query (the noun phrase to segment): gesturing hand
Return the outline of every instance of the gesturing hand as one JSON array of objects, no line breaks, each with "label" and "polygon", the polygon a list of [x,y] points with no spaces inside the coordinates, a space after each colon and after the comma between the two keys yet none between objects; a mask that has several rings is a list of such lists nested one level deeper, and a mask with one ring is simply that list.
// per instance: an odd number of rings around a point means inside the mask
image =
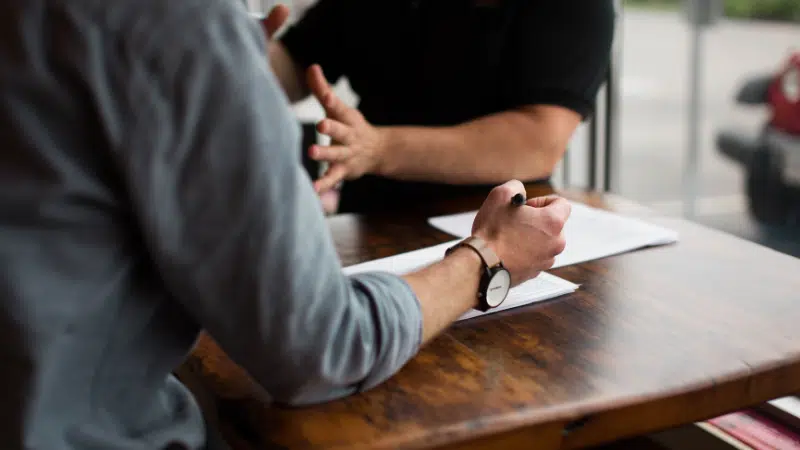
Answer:
[{"label": "gesturing hand", "polygon": [[571,206],[565,199],[555,196],[533,198],[521,207],[510,206],[511,198],[518,193],[526,193],[523,184],[515,179],[493,189],[487,197],[477,215],[473,224],[473,234],[484,239],[499,257],[512,276],[512,283],[517,284],[536,277],[539,273],[552,267],[555,257],[564,250],[566,243],[562,234],[563,228],[571,212]]},{"label": "gesturing hand", "polygon": [[370,124],[357,109],[347,106],[333,91],[325,78],[320,66],[314,65],[308,69],[307,76],[310,89],[324,109],[327,117],[318,123],[317,130],[322,134],[329,136],[332,142],[329,146],[313,145],[309,151],[310,156],[313,160],[328,162],[329,167],[325,174],[315,182],[316,192],[324,192],[335,187],[340,181],[358,178],[367,173],[374,172],[379,163],[385,144],[382,132]]},{"label": "gesturing hand", "polygon": [[267,39],[271,40],[280,28],[284,25],[290,14],[290,9],[285,5],[277,4],[265,18],[261,20],[261,24],[265,32]]}]

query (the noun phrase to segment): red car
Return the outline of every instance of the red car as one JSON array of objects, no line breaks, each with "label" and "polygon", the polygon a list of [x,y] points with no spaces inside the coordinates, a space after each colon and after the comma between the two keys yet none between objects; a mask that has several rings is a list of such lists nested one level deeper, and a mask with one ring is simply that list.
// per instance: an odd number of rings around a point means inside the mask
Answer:
[{"label": "red car", "polygon": [[748,105],[767,105],[771,116],[758,136],[749,136],[734,130],[724,130],[717,135],[717,147],[721,153],[742,164],[747,172],[746,190],[751,213],[758,221],[771,224],[800,225],[800,52],[791,55],[780,70],[773,74],[758,77],[746,82],[737,95],[737,103]]}]

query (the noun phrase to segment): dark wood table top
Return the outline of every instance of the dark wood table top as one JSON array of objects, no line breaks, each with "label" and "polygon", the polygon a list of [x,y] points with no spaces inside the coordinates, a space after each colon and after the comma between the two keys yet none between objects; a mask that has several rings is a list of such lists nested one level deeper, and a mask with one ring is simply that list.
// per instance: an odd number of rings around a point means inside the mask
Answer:
[{"label": "dark wood table top", "polygon": [[[218,402],[222,425],[245,448],[495,448],[560,449],[578,448],[688,423],[800,391],[800,260],[676,218],[662,217],[621,199],[593,194],[564,194],[574,200],[646,218],[651,222],[679,231],[681,242],[550,271],[581,286],[577,292],[560,298],[459,323],[428,345],[394,377],[372,391],[314,407],[284,409],[270,406],[257,387],[204,336],[190,360],[200,370]],[[482,196],[383,217],[335,216],[328,220],[343,264],[348,265],[440,243],[454,238],[427,226],[427,216],[476,209]],[[529,186],[530,197],[550,191],[547,186]]]}]

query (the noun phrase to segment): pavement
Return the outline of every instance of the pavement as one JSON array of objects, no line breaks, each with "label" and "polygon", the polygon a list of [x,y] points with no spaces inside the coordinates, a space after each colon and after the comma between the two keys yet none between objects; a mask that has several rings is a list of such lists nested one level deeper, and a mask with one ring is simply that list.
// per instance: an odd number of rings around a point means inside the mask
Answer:
[{"label": "pavement", "polygon": [[[621,112],[617,177],[613,183],[615,192],[667,214],[681,215],[683,208],[683,177],[687,145],[689,86],[690,27],[677,12],[626,10],[621,24],[622,54],[621,83]],[[714,133],[727,126],[756,133],[768,115],[762,108],[745,108],[734,105],[734,96],[740,84],[750,76],[776,70],[794,47],[800,50],[800,24],[783,24],[766,22],[723,20],[704,32],[703,47],[704,72],[702,98],[700,177],[696,214],[693,220],[793,255],[800,257],[800,230],[760,226],[750,218],[743,192],[743,172],[740,166],[722,158],[714,146]],[[576,133],[569,151],[570,185],[586,186],[586,152],[587,130],[582,126]],[[321,119],[322,111],[312,99],[295,106],[298,115],[308,120]],[[355,104],[358,99],[344,82],[335,88],[348,103]]]}]

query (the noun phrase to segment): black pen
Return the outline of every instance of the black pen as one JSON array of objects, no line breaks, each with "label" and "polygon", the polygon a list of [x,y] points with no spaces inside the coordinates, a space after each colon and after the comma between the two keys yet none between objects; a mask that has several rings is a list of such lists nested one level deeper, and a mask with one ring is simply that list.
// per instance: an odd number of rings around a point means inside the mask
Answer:
[{"label": "black pen", "polygon": [[518,207],[523,205],[527,202],[526,201],[525,195],[521,193],[517,193],[512,197],[511,202],[512,206],[516,206]]}]

